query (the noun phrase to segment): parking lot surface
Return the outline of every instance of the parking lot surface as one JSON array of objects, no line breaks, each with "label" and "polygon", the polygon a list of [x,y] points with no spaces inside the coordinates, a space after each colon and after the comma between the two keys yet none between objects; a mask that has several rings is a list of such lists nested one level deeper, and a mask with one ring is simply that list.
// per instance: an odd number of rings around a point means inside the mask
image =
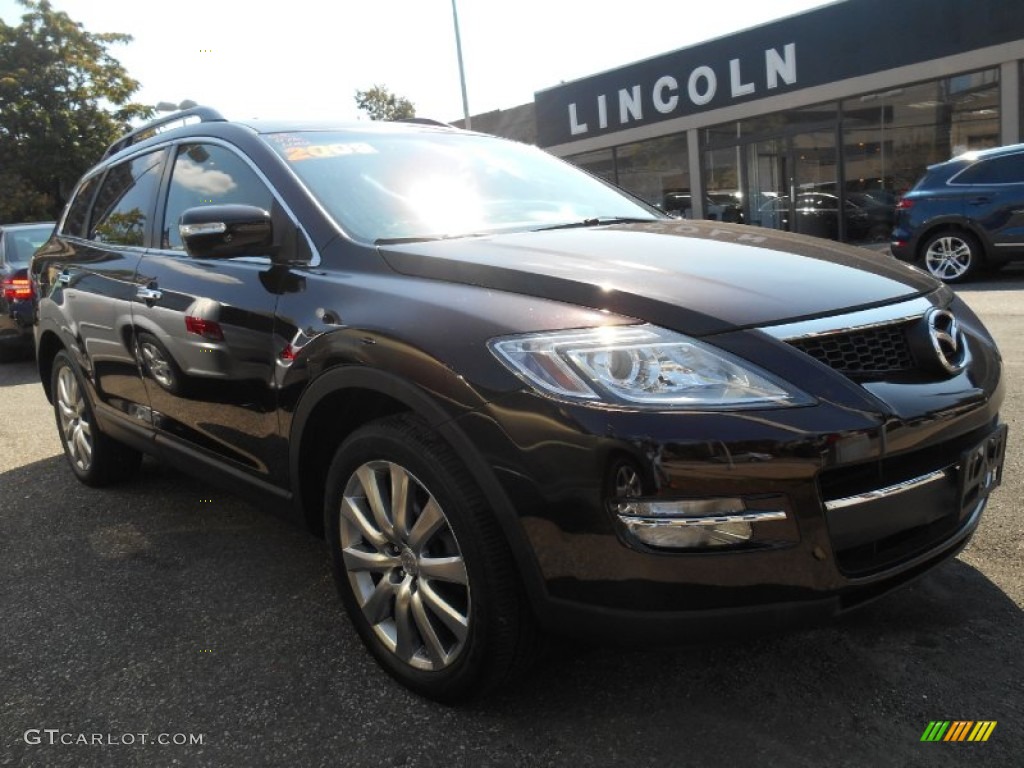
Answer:
[{"label": "parking lot surface", "polygon": [[[365,653],[337,602],[322,542],[269,513],[149,459],[134,481],[102,492],[79,485],[64,462],[51,412],[30,361],[0,365],[0,766],[672,766],[695,765],[864,766],[1020,766],[1024,748],[1024,270],[1012,269],[959,291],[992,330],[1004,353],[1007,395],[1003,414],[1011,429],[1004,484],[990,503],[976,537],[962,555],[921,580],[836,622],[800,631],[680,647],[633,649],[557,644],[537,671],[517,686],[470,707],[448,708],[417,698],[387,678]],[[921,743],[921,735],[932,720],[997,721],[985,743]]]}]

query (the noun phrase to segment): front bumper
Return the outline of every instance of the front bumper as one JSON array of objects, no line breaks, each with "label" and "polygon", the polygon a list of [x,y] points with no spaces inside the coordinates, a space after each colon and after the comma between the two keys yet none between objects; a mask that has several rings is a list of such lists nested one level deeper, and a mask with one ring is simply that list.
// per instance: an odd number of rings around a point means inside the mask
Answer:
[{"label": "front bumper", "polygon": [[[561,404],[526,392],[509,395],[457,420],[458,426],[491,467],[501,497],[494,508],[508,510],[520,535],[511,537],[539,618],[551,630],[614,638],[655,639],[707,634],[738,621],[768,627],[832,615],[872,599],[916,577],[955,554],[966,544],[979,523],[988,494],[997,485],[1007,433],[997,418],[1003,395],[997,352],[978,338],[974,339],[972,370],[938,384],[888,383],[832,389],[817,405],[756,412],[644,413]],[[751,538],[735,546],[679,549],[651,546],[632,531],[617,486],[624,465],[640,476],[641,500],[669,505],[680,500],[739,499],[750,520]]]}]

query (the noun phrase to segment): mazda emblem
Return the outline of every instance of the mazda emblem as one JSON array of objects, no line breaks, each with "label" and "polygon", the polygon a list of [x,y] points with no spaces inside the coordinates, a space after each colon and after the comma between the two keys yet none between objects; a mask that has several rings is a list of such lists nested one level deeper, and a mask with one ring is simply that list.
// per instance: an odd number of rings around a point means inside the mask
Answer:
[{"label": "mazda emblem", "polygon": [[929,339],[939,362],[946,371],[951,374],[959,373],[965,367],[967,359],[967,346],[958,322],[953,314],[947,310],[941,309],[932,309],[927,315],[926,320]]}]

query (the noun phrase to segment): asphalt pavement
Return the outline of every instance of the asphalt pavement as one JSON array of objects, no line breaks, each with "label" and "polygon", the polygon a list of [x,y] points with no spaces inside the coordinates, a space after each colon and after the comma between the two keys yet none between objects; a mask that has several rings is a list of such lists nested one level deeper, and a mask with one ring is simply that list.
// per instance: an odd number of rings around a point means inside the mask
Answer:
[{"label": "asphalt pavement", "polygon": [[[1024,269],[1012,269],[960,291],[998,339],[1005,357],[1010,441],[1003,486],[992,499],[976,537],[962,555],[917,582],[838,621],[817,628],[694,646],[640,649],[558,644],[531,677],[481,703],[460,708],[443,707],[411,695],[378,670],[347,623],[335,595],[322,542],[276,516],[147,458],[137,479],[113,489],[93,490],[76,483],[62,456],[52,416],[30,361],[0,365],[0,765],[7,766],[549,766],[1019,766],[1024,764],[1024,339]],[[985,743],[921,743],[923,731],[932,720],[997,721]]]}]

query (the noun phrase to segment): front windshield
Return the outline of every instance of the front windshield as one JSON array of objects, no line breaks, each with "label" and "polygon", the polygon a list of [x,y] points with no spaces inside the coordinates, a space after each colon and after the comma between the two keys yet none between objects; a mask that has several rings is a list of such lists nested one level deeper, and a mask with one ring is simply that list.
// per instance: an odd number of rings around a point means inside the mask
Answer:
[{"label": "front windshield", "polygon": [[321,204],[352,237],[367,242],[430,239],[543,228],[618,219],[651,220],[662,217],[656,210],[536,148],[491,137],[441,131],[398,130],[360,133],[304,132],[268,134],[264,138],[289,164]]},{"label": "front windshield", "polygon": [[32,227],[18,227],[7,230],[3,233],[4,243],[3,252],[4,260],[9,264],[23,266],[27,265],[35,251],[48,240],[54,229],[53,223]]}]

